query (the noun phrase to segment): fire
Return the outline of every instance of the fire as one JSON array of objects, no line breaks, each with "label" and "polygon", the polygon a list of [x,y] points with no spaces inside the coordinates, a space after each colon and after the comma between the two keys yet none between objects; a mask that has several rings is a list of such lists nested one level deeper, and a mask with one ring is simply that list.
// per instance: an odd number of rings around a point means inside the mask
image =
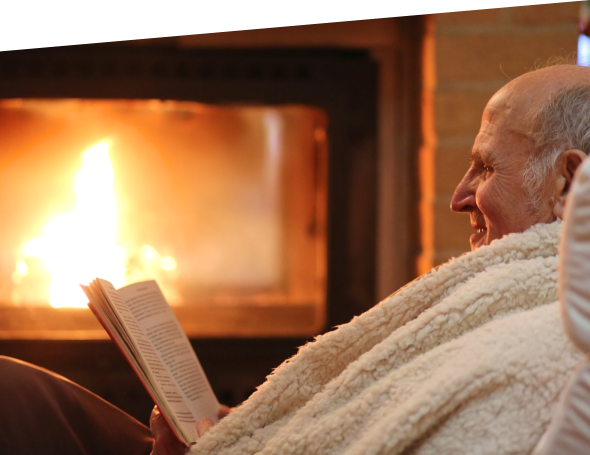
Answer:
[{"label": "fire", "polygon": [[[109,155],[109,143],[101,142],[87,149],[82,156],[83,165],[77,174],[74,184],[77,200],[75,211],[54,218],[49,222],[40,238],[32,239],[23,245],[23,258],[18,258],[13,278],[14,285],[18,285],[29,272],[26,258],[40,258],[51,273],[52,277],[48,298],[51,307],[86,307],[87,300],[79,287],[80,283],[86,284],[98,276],[111,281],[116,288],[127,284],[125,263],[130,255],[116,242],[117,222],[113,170]],[[176,261],[171,257],[162,257],[153,247],[143,245],[139,254],[149,260],[158,260],[160,269],[170,271],[176,269]],[[146,279],[154,276],[140,276]],[[134,278],[138,278],[136,272]]]}]

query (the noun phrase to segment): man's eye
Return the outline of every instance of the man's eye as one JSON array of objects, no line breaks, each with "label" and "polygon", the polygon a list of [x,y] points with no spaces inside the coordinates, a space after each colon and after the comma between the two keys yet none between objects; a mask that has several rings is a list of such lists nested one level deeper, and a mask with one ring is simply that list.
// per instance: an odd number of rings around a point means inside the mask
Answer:
[{"label": "man's eye", "polygon": [[493,170],[494,169],[490,166],[484,165],[483,168],[486,172],[492,172]]}]

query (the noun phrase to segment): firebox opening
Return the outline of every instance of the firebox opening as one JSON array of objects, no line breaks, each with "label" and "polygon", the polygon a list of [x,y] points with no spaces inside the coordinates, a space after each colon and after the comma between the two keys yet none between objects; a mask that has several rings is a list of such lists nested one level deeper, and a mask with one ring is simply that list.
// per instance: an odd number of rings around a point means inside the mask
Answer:
[{"label": "firebox opening", "polygon": [[3,220],[0,242],[0,338],[103,338],[107,336],[85,307],[86,301],[78,285],[99,276],[119,286],[146,279],[157,279],[189,336],[310,336],[322,330],[325,318],[326,270],[326,201],[327,117],[321,109],[302,105],[266,106],[219,106],[188,102],[150,100],[30,99],[0,100],[0,129],[4,135],[0,148],[0,215]]}]

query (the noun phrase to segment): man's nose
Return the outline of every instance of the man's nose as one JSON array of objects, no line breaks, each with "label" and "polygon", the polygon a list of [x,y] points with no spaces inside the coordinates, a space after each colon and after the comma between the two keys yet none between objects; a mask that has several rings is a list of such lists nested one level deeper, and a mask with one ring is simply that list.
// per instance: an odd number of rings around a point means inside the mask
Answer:
[{"label": "man's nose", "polygon": [[462,180],[456,188],[451,201],[451,209],[456,212],[470,212],[476,207],[475,190],[473,183],[469,177],[468,173]]}]

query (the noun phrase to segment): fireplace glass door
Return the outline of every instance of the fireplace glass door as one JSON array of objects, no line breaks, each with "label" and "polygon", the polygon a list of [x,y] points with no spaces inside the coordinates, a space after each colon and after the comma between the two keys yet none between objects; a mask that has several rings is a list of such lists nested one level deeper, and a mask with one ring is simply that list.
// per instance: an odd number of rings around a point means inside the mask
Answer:
[{"label": "fireplace glass door", "polygon": [[267,336],[308,336],[322,331],[325,319],[326,269],[326,115],[319,109],[298,105],[277,106],[218,106],[159,100],[0,99],[0,338],[93,339],[107,336],[86,307],[86,300],[79,286],[101,276],[118,287],[141,280],[156,279],[190,337]]}]

